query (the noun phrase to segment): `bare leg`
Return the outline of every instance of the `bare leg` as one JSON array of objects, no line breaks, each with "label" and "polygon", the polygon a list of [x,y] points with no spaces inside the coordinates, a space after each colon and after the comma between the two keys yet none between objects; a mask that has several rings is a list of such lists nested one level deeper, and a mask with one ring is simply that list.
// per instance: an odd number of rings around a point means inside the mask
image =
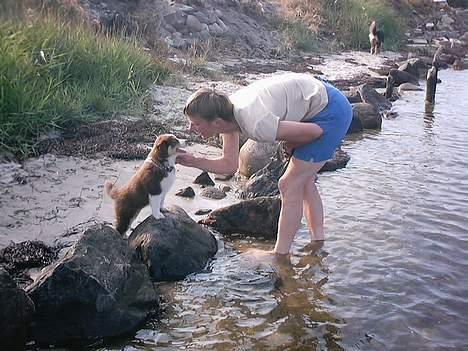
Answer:
[{"label": "bare leg", "polygon": [[322,163],[311,163],[299,160],[293,157],[290,162],[286,171],[279,181],[279,187],[282,201],[282,205],[278,225],[278,231],[276,244],[273,252],[279,254],[285,254],[289,253],[290,247],[296,233],[299,228],[303,214],[303,203],[306,186],[311,179],[315,178],[316,173],[321,167]]},{"label": "bare leg", "polygon": [[[307,220],[308,224],[309,231],[312,241],[324,240],[324,234],[323,223],[324,219],[323,212],[323,206],[321,198],[315,183],[315,177],[312,179],[310,179],[305,188],[304,205],[304,214]],[[322,162],[319,169],[321,168],[324,163]]]}]

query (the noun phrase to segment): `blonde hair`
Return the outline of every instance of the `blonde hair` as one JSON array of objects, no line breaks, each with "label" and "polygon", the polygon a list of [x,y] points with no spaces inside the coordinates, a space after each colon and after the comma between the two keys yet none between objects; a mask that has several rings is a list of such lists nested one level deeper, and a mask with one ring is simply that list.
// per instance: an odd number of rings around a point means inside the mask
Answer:
[{"label": "blonde hair", "polygon": [[234,121],[233,105],[226,94],[216,91],[210,88],[202,88],[199,89],[189,97],[184,108],[183,113],[188,116],[194,116],[199,117],[211,122],[216,118],[220,118],[226,121]]}]

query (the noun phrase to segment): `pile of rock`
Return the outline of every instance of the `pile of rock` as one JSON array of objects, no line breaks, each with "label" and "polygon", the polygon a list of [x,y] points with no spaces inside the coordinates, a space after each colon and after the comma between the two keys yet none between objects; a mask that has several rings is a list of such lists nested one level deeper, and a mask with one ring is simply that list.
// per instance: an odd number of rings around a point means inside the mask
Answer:
[{"label": "pile of rock", "polygon": [[157,220],[151,216],[135,228],[128,241],[113,228],[103,223],[90,223],[70,231],[81,236],[59,259],[44,268],[29,286],[24,290],[18,287],[7,271],[0,266],[0,325],[0,349],[22,349],[27,339],[39,345],[86,344],[102,338],[119,336],[134,331],[151,314],[159,312],[159,295],[153,281],[170,281],[182,279],[189,274],[202,271],[217,251],[217,242],[212,233],[192,220],[181,208],[173,207],[165,211],[165,218]]}]

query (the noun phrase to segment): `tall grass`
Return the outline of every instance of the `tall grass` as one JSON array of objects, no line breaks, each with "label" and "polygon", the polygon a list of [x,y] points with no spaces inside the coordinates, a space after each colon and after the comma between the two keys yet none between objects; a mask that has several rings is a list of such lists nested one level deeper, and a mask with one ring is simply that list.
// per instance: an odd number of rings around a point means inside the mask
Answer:
[{"label": "tall grass", "polygon": [[164,63],[157,62],[149,55],[141,49],[135,39],[126,39],[118,36],[112,37],[98,36],[84,26],[71,24],[52,16],[46,16],[39,19],[24,19],[16,21],[0,21],[0,151],[9,151],[22,158],[34,151],[34,146],[38,136],[52,128],[62,128],[108,116],[117,112],[138,111],[148,86],[167,77],[169,72]]},{"label": "tall grass", "polygon": [[[316,34],[320,32],[333,40],[325,42],[328,48],[332,49],[336,46],[347,49],[369,49],[368,29],[371,21],[376,20],[379,28],[385,31],[385,49],[397,49],[403,36],[407,13],[396,13],[389,1],[371,0],[281,0],[281,4],[287,16],[293,25],[286,26],[283,31],[290,42],[299,44],[295,48],[305,47],[309,49],[317,48]],[[301,23],[302,27],[296,24]],[[309,43],[306,47],[305,43]]]},{"label": "tall grass", "polygon": [[384,1],[376,0],[348,0],[332,1],[322,0],[322,15],[325,21],[325,25],[331,30],[335,31],[335,37],[342,47],[347,48],[359,49],[368,48],[370,44],[368,38],[370,21],[375,20],[379,29],[383,29],[385,34],[385,48],[394,50],[398,48],[403,37],[405,26],[405,13],[396,13],[390,5]]}]

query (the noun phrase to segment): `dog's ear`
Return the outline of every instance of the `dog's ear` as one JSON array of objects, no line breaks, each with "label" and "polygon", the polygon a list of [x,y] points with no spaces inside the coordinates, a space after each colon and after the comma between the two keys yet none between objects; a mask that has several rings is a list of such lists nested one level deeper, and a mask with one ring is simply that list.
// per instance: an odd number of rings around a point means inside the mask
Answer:
[{"label": "dog's ear", "polygon": [[168,138],[164,135],[160,135],[156,140],[154,144],[154,147],[158,152],[160,158],[167,158],[168,156],[168,146],[169,148]]}]

